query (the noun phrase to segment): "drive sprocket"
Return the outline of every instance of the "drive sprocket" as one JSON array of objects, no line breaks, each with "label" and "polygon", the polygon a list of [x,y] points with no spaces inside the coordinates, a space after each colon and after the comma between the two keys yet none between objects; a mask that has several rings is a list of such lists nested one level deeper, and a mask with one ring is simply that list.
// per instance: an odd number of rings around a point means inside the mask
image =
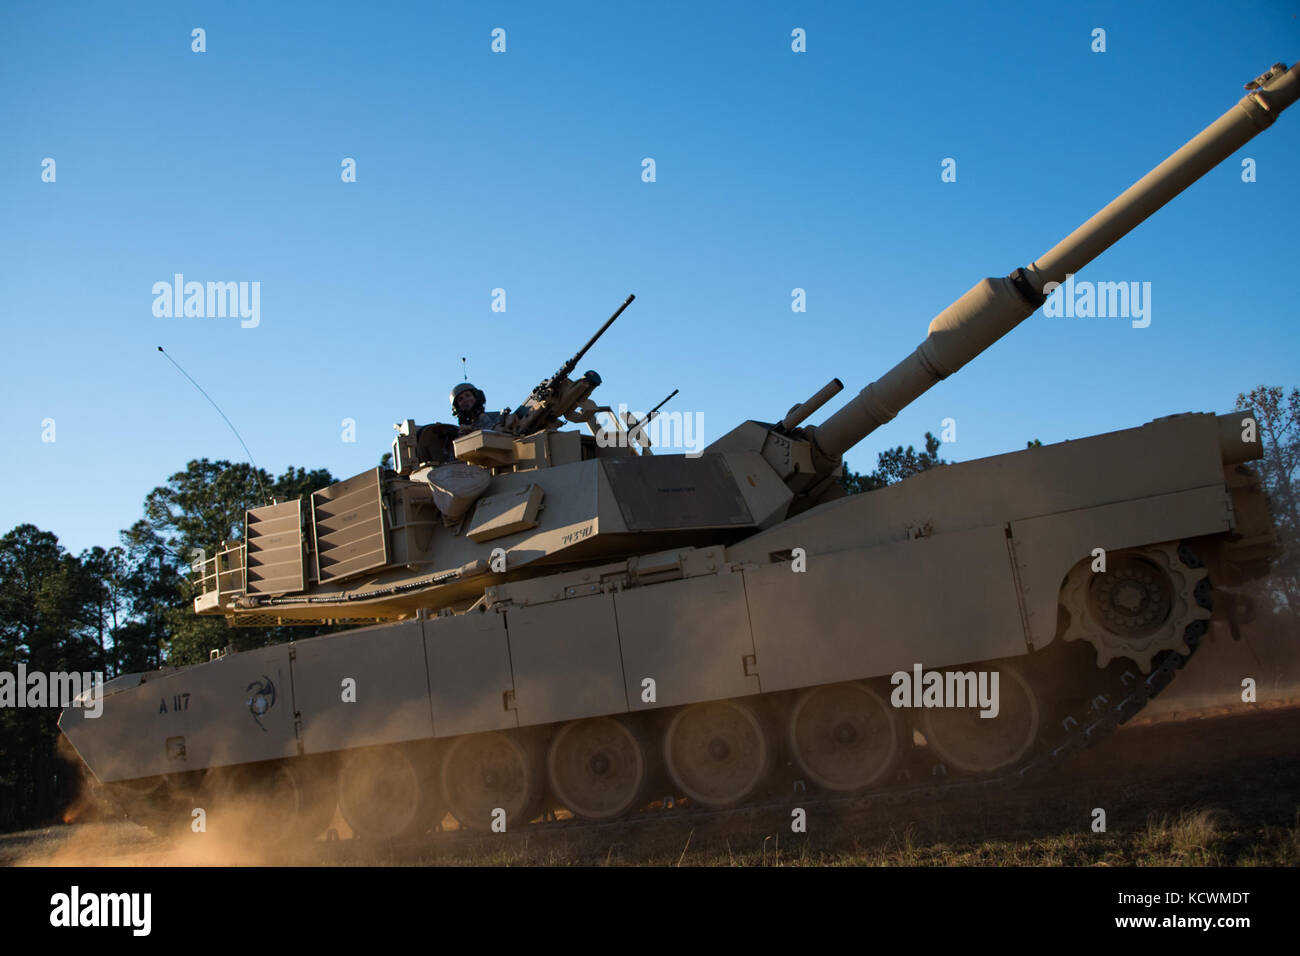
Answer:
[{"label": "drive sprocket", "polygon": [[1092,570],[1098,558],[1085,559],[1069,571],[1062,592],[1062,603],[1070,618],[1063,636],[1065,640],[1086,640],[1096,648],[1098,667],[1106,667],[1113,658],[1131,658],[1145,674],[1150,672],[1153,656],[1166,649],[1184,655],[1191,653],[1184,636],[1189,625],[1211,618],[1209,574],[1190,548],[1173,541],[1160,544],[1111,552],[1105,556],[1105,570]]}]

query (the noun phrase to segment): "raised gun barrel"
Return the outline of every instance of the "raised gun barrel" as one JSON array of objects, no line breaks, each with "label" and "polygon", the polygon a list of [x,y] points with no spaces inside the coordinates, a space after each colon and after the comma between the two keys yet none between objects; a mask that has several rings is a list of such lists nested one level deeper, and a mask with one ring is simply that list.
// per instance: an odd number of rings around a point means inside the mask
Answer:
[{"label": "raised gun barrel", "polygon": [[910,355],[820,425],[807,429],[820,453],[831,463],[940,380],[951,375],[1029,316],[1045,301],[1044,289],[1050,283],[1062,283],[1272,123],[1280,112],[1300,97],[1300,64],[1288,70],[1284,64],[1278,64],[1246,87],[1248,95],[1027,268],[1016,269],[1009,277],[984,279],[931,320],[926,340]]},{"label": "raised gun barrel", "polygon": [[623,312],[635,299],[635,294],[630,294],[627,298],[577,353],[561,366],[552,380],[557,380],[567,377],[586,353]]},{"label": "raised gun barrel", "polygon": [[585,354],[634,300],[636,295],[631,294],[575,355],[566,361],[555,374],[537,385],[524,404],[517,409],[503,426],[507,430],[517,434],[527,434],[556,422],[563,417],[600,384],[600,377],[594,372],[588,372],[575,383],[567,378]]}]

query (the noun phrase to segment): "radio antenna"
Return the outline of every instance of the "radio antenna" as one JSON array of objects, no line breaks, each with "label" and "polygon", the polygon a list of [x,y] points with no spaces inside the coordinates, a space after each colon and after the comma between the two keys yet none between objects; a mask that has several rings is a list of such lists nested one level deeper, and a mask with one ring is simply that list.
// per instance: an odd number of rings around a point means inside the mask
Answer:
[{"label": "radio antenna", "polygon": [[253,476],[258,485],[260,493],[264,499],[267,497],[260,478],[260,470],[256,464],[246,444],[231,421],[202,387],[164,350],[162,346],[158,346],[157,351],[163,354],[181,373],[212,405],[230,428],[243,448],[253,469]]}]

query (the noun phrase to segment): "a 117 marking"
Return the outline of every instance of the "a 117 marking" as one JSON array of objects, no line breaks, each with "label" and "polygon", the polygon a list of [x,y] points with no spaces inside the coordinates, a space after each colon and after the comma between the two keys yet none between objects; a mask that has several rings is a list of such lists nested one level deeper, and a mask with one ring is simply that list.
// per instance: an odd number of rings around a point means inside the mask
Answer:
[{"label": "a 117 marking", "polygon": [[[187,692],[173,695],[172,702],[172,706],[170,712],[177,712],[188,709],[190,693]],[[169,712],[166,698],[160,698],[159,714],[164,714]]]}]

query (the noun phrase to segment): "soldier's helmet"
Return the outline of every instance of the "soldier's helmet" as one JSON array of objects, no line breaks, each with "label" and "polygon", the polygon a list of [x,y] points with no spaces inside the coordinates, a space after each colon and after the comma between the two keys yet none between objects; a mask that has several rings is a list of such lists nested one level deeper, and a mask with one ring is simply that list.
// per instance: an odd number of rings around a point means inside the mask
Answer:
[{"label": "soldier's helmet", "polygon": [[469,382],[463,382],[454,387],[450,394],[450,402],[452,414],[458,416],[462,415],[457,403],[459,396],[466,391],[473,391],[476,400],[475,408],[479,413],[485,408],[486,400],[484,392]]}]

